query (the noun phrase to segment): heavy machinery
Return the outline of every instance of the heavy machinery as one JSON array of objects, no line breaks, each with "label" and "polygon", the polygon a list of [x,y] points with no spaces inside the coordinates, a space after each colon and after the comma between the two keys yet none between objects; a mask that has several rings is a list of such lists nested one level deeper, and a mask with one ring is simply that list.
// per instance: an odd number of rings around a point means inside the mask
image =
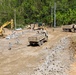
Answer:
[{"label": "heavy machinery", "polygon": [[38,25],[38,30],[45,29],[45,23],[41,23],[41,21]]},{"label": "heavy machinery", "polygon": [[40,47],[45,41],[46,43],[48,41],[48,37],[47,32],[41,31],[40,33],[38,30],[38,33],[30,37],[28,37],[29,44],[31,45],[38,44]]},{"label": "heavy machinery", "polygon": [[0,29],[0,36],[3,36],[4,30],[3,28],[9,25],[11,25],[11,29],[12,29],[14,25],[13,24],[13,19],[10,20],[12,21],[8,21],[1,26]]},{"label": "heavy machinery", "polygon": [[70,25],[68,25],[62,26],[63,31],[70,32],[76,32],[76,25],[74,24]]},{"label": "heavy machinery", "polygon": [[31,24],[26,27],[27,29],[38,30],[45,29],[45,23],[40,23],[42,22],[35,24],[36,23]]}]

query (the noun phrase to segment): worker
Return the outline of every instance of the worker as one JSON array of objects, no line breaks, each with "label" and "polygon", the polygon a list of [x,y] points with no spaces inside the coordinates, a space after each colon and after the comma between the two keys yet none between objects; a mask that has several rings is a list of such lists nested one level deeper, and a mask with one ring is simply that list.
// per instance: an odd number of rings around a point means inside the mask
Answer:
[{"label": "worker", "polygon": [[75,24],[73,24],[72,29],[73,29],[72,32],[75,32]]},{"label": "worker", "polygon": [[74,23],[72,28],[74,28],[75,24],[74,26]]},{"label": "worker", "polygon": [[9,49],[10,51],[12,46],[10,42],[9,43],[9,48],[8,51]]}]

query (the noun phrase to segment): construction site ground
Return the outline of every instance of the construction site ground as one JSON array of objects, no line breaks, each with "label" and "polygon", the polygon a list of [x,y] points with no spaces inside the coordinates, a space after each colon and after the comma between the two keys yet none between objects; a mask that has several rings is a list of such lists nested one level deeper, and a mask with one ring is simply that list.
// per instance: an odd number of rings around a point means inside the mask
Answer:
[{"label": "construction site ground", "polygon": [[[71,40],[74,35],[75,38],[76,34],[76,33],[68,32],[63,32],[61,28],[47,28],[48,34],[48,42],[45,42],[43,45],[39,46],[35,45],[37,46],[30,46],[28,41],[28,37],[33,35],[37,33],[37,30],[25,29],[18,31],[14,31],[6,29],[5,31],[6,31],[5,35],[8,35],[4,38],[0,38],[0,75],[76,75],[76,56],[74,54],[74,49],[76,49],[72,47],[72,40]],[[11,50],[10,48],[11,46]]]}]

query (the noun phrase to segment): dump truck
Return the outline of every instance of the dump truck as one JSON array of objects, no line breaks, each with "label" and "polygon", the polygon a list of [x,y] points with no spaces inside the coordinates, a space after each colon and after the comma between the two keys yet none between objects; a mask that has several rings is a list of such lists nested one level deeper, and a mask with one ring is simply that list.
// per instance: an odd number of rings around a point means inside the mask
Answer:
[{"label": "dump truck", "polygon": [[38,44],[40,46],[45,42],[49,41],[48,40],[48,37],[47,32],[39,32],[38,30],[38,33],[32,36],[28,37],[29,44],[32,45]]},{"label": "dump truck", "polygon": [[76,25],[74,24],[70,25],[66,25],[62,26],[63,31],[70,32],[76,32]]}]

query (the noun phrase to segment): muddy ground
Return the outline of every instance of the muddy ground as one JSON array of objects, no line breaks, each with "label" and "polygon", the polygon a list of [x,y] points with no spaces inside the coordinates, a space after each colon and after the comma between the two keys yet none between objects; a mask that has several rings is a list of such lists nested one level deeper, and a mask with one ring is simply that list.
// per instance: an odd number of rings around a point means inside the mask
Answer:
[{"label": "muddy ground", "polygon": [[[76,36],[76,33],[67,32],[63,32],[61,28],[57,28],[53,29],[51,28],[47,28],[48,34],[48,38],[49,36],[48,42],[45,43],[39,47],[40,46],[30,46],[28,42],[28,37],[37,33],[37,31],[34,31],[29,29],[25,29],[21,31],[17,31],[5,30],[7,31],[6,35],[9,35],[5,38],[0,38],[0,75],[76,75],[76,71],[75,67],[76,65],[75,60],[76,56],[74,54],[74,48],[71,46],[73,45],[72,42],[71,37]],[[11,45],[11,50],[9,50],[9,49]]]}]

